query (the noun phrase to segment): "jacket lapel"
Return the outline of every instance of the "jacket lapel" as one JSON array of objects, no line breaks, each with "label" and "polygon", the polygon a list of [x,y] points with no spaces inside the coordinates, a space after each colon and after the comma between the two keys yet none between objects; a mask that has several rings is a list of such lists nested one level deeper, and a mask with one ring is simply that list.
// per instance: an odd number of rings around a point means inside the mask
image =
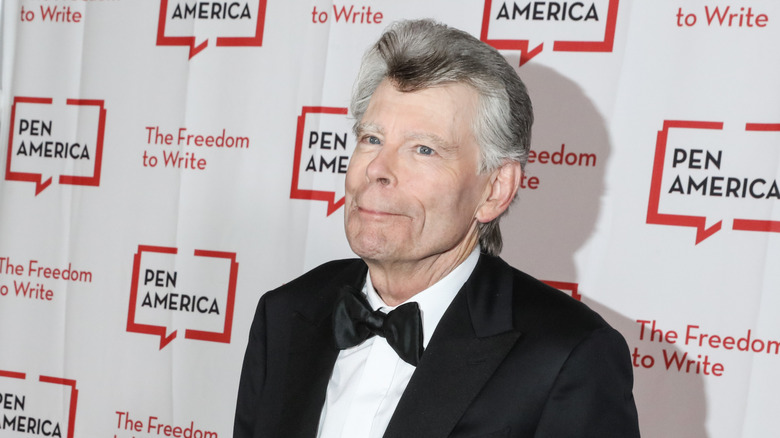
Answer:
[{"label": "jacket lapel", "polygon": [[321,292],[310,301],[301,304],[291,317],[289,354],[287,360],[285,388],[283,396],[282,412],[279,424],[279,436],[290,437],[316,437],[321,412],[325,399],[328,381],[339,352],[335,345],[332,332],[332,311],[336,301],[345,286],[360,289],[365,279],[367,267],[361,262],[355,262],[332,282],[321,288]]},{"label": "jacket lapel", "polygon": [[430,342],[397,407],[384,436],[388,438],[395,437],[423,436],[432,438],[447,437],[477,394],[493,374],[522,333],[513,328],[512,311],[512,273],[500,259],[482,255],[474,272],[450,305],[436,329]]}]

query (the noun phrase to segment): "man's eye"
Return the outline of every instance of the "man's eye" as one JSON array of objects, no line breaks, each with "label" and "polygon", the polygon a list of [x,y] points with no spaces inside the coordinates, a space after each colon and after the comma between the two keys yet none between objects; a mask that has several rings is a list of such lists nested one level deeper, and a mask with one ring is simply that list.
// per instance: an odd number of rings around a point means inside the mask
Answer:
[{"label": "man's eye", "polygon": [[435,151],[431,148],[427,146],[421,145],[417,147],[417,152],[423,155],[433,155]]},{"label": "man's eye", "polygon": [[381,144],[381,143],[380,139],[374,136],[369,136],[365,137],[365,139],[368,143],[373,145],[377,145]]}]

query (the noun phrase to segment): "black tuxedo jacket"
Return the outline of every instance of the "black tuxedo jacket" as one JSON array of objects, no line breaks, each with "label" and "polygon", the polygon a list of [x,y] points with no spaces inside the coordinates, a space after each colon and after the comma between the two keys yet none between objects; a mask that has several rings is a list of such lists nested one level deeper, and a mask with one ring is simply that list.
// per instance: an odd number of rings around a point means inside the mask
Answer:
[{"label": "black tuxedo jacket", "polygon": [[[462,437],[572,437],[624,438],[639,437],[637,415],[632,393],[633,376],[628,348],[622,336],[583,304],[513,268],[497,257],[481,255],[475,270],[454,299],[435,330],[386,430],[385,437],[413,438]],[[234,433],[234,438],[315,438],[328,383],[338,352],[334,345],[330,315],[343,284],[362,289],[368,267],[360,260],[343,260],[328,263],[261,297],[252,326],[239,386]]]}]

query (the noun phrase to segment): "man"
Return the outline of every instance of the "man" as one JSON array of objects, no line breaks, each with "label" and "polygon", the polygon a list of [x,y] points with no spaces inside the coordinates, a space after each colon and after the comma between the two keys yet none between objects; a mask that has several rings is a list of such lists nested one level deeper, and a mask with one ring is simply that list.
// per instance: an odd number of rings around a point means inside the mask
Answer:
[{"label": "man", "polygon": [[531,104],[522,81],[498,52],[464,32],[425,20],[397,23],[365,54],[351,102],[358,142],[346,175],[345,229],[350,246],[360,259],[329,262],[261,298],[250,333],[239,389],[234,436],[242,437],[633,437],[639,435],[632,391],[632,369],[625,340],[588,307],[512,268],[496,256],[502,245],[497,221],[516,196],[530,144]]}]

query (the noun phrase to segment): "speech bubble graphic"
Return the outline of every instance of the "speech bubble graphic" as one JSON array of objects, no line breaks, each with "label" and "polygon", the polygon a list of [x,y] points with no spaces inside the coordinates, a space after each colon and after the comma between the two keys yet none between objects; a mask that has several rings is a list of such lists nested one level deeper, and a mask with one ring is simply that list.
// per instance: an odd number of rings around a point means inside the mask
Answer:
[{"label": "speech bubble graphic", "polygon": [[[41,375],[36,379],[28,379],[26,373],[4,370],[0,370],[0,387],[5,398],[4,402],[0,408],[0,413],[4,419],[3,432],[3,437],[25,437],[35,434],[49,436],[64,436],[68,438],[74,438],[75,421],[78,397],[78,391],[75,380]],[[66,411],[62,409],[62,399],[69,401]],[[29,419],[37,420],[31,429]],[[70,391],[67,397],[62,396],[63,390]],[[62,411],[67,412],[67,418],[62,418]],[[27,422],[22,421],[27,418]],[[66,422],[66,426],[61,423]]]},{"label": "speech bubble graphic", "polygon": [[[766,160],[767,154],[778,154],[777,145],[778,138],[771,138],[761,134],[770,133],[780,133],[780,124],[748,123],[741,127],[727,127],[723,122],[699,121],[665,120],[657,136],[646,223],[671,226],[692,227],[696,229],[695,245],[723,229],[723,218],[706,225],[709,217],[722,217],[737,212],[732,222],[732,230],[780,232],[780,221],[772,219],[772,202],[780,201],[780,189],[777,182],[777,169],[772,166],[773,160]],[[761,153],[756,153],[755,148],[761,148]],[[677,214],[676,211],[685,212],[690,214]],[[692,203],[690,196],[697,197]],[[764,156],[759,161],[754,158]]]},{"label": "speech bubble graphic", "polygon": [[347,108],[305,106],[298,117],[290,197],[292,199],[327,201],[327,217],[344,205],[345,199],[343,195],[339,197],[336,193],[344,193],[344,177],[349,159],[356,143],[347,139],[351,132],[351,123],[346,116],[348,112]]},{"label": "speech bubble graphic", "polygon": [[6,165],[5,179],[9,181],[33,182],[36,186],[36,196],[52,184],[54,175],[58,175],[59,184],[90,186],[99,186],[101,174],[106,112],[103,100],[79,99],[67,99],[64,105],[59,105],[51,98],[15,96],[12,103]]},{"label": "speech bubble graphic", "polygon": [[[553,41],[553,52],[612,52],[618,13],[619,0],[597,0],[589,2],[496,2],[485,0],[480,38],[484,42],[499,50],[517,50],[521,52],[519,66],[523,65],[542,52],[545,43],[540,43],[532,48],[531,38]],[[523,20],[521,25],[515,24],[519,19]]]},{"label": "speech bubble graphic", "polygon": [[127,323],[127,331],[160,337],[160,350],[176,338],[178,331],[168,326],[185,328],[185,338],[189,339],[225,343],[230,343],[234,308],[238,266],[235,253],[194,249],[192,259],[178,254],[178,248],[140,245],[134,259]]},{"label": "speech bubble graphic", "polygon": [[563,292],[567,293],[571,296],[578,301],[582,301],[582,297],[578,290],[578,283],[574,283],[568,282],[557,281],[541,280],[542,282]]},{"label": "speech bubble graphic", "polygon": [[[754,219],[738,218],[734,218],[732,227],[734,230],[751,231],[772,232],[776,232],[780,233],[780,221]],[[780,123],[747,123],[745,129],[746,131],[757,132],[771,132],[776,133],[780,132]]]},{"label": "speech bubble graphic", "polygon": [[[161,0],[158,23],[157,38],[157,46],[182,46],[189,47],[189,60],[206,48],[210,39],[214,39],[216,47],[262,47],[267,0],[259,0],[239,2],[197,2],[193,3],[183,0]],[[194,35],[196,28],[206,35],[199,44],[198,36]]]}]

